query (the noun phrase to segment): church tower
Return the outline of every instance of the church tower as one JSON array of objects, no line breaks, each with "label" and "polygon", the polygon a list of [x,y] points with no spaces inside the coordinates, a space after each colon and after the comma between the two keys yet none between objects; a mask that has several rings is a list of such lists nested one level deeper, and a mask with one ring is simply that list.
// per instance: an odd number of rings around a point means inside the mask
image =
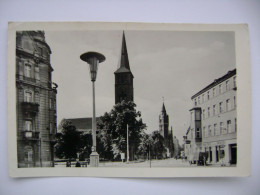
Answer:
[{"label": "church tower", "polygon": [[129,101],[133,101],[134,100],[133,95],[133,79],[134,77],[130,69],[129,63],[127,50],[125,36],[124,32],[123,31],[122,42],[121,54],[120,56],[119,65],[118,69],[114,72],[115,76],[115,104],[119,103],[123,100]]},{"label": "church tower", "polygon": [[162,136],[166,139],[168,139],[169,131],[169,117],[166,111],[164,103],[163,102],[162,111],[161,109],[161,114],[159,116],[159,131]]}]

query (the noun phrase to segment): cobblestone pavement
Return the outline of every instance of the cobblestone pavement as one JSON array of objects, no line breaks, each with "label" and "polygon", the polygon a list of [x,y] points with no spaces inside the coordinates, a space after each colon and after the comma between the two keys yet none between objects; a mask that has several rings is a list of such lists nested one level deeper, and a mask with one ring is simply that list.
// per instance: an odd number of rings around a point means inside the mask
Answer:
[{"label": "cobblestone pavement", "polygon": [[[187,167],[194,166],[196,165],[191,165],[186,161],[184,161],[180,159],[175,160],[177,159],[170,158],[170,159],[157,160],[153,160],[150,162],[149,160],[143,161],[130,161],[129,163],[125,162],[101,162],[99,163],[99,167],[134,167],[136,168],[141,167],[145,167],[149,168],[150,166],[153,167]],[[65,167],[65,163],[59,163],[54,166],[56,167]],[[72,167],[74,167],[74,166],[72,163]]]}]

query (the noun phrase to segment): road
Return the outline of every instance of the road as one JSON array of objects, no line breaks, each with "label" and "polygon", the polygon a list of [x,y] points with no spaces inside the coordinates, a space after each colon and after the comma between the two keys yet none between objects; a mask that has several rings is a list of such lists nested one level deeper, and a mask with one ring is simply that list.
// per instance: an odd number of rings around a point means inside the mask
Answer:
[{"label": "road", "polygon": [[[125,162],[101,162],[99,163],[99,167],[137,167],[135,168],[142,167],[180,167],[190,167],[190,165],[187,161],[183,161],[180,159],[175,160],[177,159],[169,158],[171,159],[156,160],[152,160],[151,162],[147,160],[148,161],[130,161],[129,163]],[[65,163],[58,163],[60,164],[56,164],[55,167],[65,167]]]}]

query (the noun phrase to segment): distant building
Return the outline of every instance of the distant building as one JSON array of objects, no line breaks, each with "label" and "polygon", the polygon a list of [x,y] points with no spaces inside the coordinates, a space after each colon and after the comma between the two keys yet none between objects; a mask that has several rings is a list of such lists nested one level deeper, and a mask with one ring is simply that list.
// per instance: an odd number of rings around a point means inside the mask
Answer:
[{"label": "distant building", "polygon": [[174,136],[173,139],[173,146],[174,150],[173,153],[173,157],[178,157],[178,156],[180,152],[179,140],[178,140],[176,136]]},{"label": "distant building", "polygon": [[[86,118],[72,118],[62,119],[62,120],[59,125],[58,129],[59,133],[62,129],[61,124],[65,121],[70,121],[72,125],[76,127],[76,130],[82,132],[86,134],[92,134],[92,118],[90,117]],[[96,117],[97,122],[99,121],[99,117]],[[97,130],[98,132],[98,129]]]},{"label": "distant building", "polygon": [[134,77],[130,69],[129,61],[128,56],[126,44],[125,35],[123,32],[122,43],[122,45],[120,58],[119,63],[119,68],[114,72],[115,76],[115,104],[119,103],[123,100],[130,101],[134,101],[133,83],[133,79]]},{"label": "distant building", "polygon": [[187,138],[185,142],[190,144],[191,153],[195,154],[197,152],[208,152],[208,163],[213,164],[228,165],[237,163],[237,127],[236,94],[237,87],[236,82],[236,68],[223,76],[217,79],[209,85],[191,97],[194,107],[190,110],[191,116],[191,124],[186,134]]},{"label": "distant building", "polygon": [[169,117],[166,111],[166,109],[164,103],[163,103],[161,112],[159,116],[159,132],[164,138],[165,145],[167,149],[167,157],[173,157],[174,151],[173,153],[174,148],[173,143],[173,137],[172,128],[170,132],[169,129]]},{"label": "distant building", "polygon": [[51,50],[49,46],[45,41],[45,36],[43,31],[18,31],[16,34],[16,82],[17,112],[17,143],[18,167],[41,167],[43,166],[50,167],[54,165],[53,161],[54,157],[54,137],[56,133],[56,103],[57,85],[52,83],[52,73],[53,69],[50,62],[50,58]]}]

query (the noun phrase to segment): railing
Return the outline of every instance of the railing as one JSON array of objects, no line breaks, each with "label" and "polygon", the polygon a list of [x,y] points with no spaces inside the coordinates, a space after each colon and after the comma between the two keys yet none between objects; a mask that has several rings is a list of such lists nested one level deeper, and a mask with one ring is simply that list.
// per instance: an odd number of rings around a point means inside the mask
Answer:
[{"label": "railing", "polygon": [[196,139],[195,137],[195,142],[201,142],[202,140],[202,138],[197,137]]},{"label": "railing", "polygon": [[23,80],[32,82],[36,82],[36,79],[34,78],[23,76]]},{"label": "railing", "polygon": [[40,138],[40,132],[28,130],[24,130],[26,131],[22,131],[22,135],[24,139],[31,140],[39,140]]},{"label": "railing", "polygon": [[26,81],[32,82],[36,82],[36,79],[31,77],[23,76],[25,75],[16,74],[16,78],[19,79],[20,79],[21,76],[23,80]]},{"label": "railing", "polygon": [[30,102],[23,102],[21,103],[22,107],[22,110],[25,112],[35,113],[36,114],[39,110],[39,105],[38,103]]}]

